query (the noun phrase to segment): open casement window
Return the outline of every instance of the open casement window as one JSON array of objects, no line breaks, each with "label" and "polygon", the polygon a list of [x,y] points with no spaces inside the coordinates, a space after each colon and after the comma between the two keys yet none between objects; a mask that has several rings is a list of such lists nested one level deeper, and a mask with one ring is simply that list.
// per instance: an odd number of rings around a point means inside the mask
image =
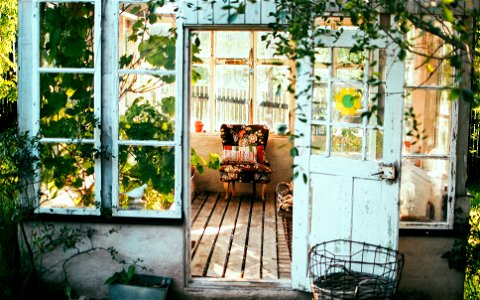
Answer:
[{"label": "open casement window", "polygon": [[440,57],[450,52],[450,48],[442,44],[442,41],[431,34],[412,28],[407,37],[414,45],[416,54],[408,54],[406,60],[406,87],[404,105],[404,124],[400,205],[401,228],[430,228],[449,229],[453,227],[453,213],[455,189],[455,172],[454,155],[455,147],[453,138],[457,129],[457,102],[449,99],[449,88],[453,87],[455,72],[446,60],[443,61],[426,56],[433,56]]},{"label": "open casement window", "polygon": [[[181,146],[180,142],[181,122],[181,109],[178,82],[177,66],[181,68],[181,63],[177,63],[177,58],[182,57],[177,50],[182,37],[177,36],[175,9],[174,5],[168,4],[161,7],[152,2],[132,2],[120,1],[118,8],[119,13],[117,70],[118,76],[118,87],[116,101],[110,103],[114,111],[113,156],[113,180],[119,184],[113,186],[113,214],[117,216],[144,217],[181,217],[180,192]],[[140,195],[130,195],[131,190],[144,187]]]},{"label": "open casement window", "polygon": [[[177,47],[181,40],[176,31],[175,7],[169,4],[162,6],[151,1],[110,1],[92,0],[44,1],[20,1],[19,65],[21,70],[19,80],[19,128],[33,135],[39,134],[41,146],[39,153],[41,167],[38,173],[38,190],[37,213],[99,215],[101,207],[115,216],[140,217],[181,218],[180,188],[181,174],[181,146],[180,137],[182,116],[181,87],[177,85],[182,47]],[[143,192],[135,195],[130,191],[143,186]],[[102,11],[106,20],[101,27]],[[105,42],[100,41],[103,32]]]},{"label": "open casement window", "polygon": [[284,57],[274,56],[274,43],[266,38],[268,33],[264,31],[234,31],[217,30],[213,31],[194,31],[192,35],[192,45],[199,44],[198,49],[194,48],[192,63],[192,85],[191,96],[192,102],[191,121],[203,121],[205,131],[218,131],[222,123],[239,124],[267,124],[273,131],[276,124],[283,123],[289,126],[289,112],[293,97],[287,90],[290,75],[291,63]]},{"label": "open casement window", "polygon": [[[39,17],[34,25],[39,27],[39,48],[31,51],[39,56],[38,66],[39,86],[38,104],[34,103],[30,116],[38,127],[32,129],[39,132],[41,146],[39,155],[41,162],[39,190],[40,194],[38,211],[46,213],[99,214],[100,161],[98,155],[100,132],[98,126],[100,111],[100,47],[100,16],[99,1],[46,1],[38,3]],[[40,108],[38,112],[34,112],[36,107]]]}]

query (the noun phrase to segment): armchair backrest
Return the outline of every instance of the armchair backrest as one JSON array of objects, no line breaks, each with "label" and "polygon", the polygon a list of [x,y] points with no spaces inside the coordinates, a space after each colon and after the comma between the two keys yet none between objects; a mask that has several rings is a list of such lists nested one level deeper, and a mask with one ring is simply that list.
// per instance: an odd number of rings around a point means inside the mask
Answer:
[{"label": "armchair backrest", "polygon": [[267,145],[269,130],[266,125],[261,125],[257,124],[253,125],[235,124],[222,124],[220,129],[220,133],[222,141],[222,146],[238,146],[242,147],[247,146],[261,146],[265,149]]}]

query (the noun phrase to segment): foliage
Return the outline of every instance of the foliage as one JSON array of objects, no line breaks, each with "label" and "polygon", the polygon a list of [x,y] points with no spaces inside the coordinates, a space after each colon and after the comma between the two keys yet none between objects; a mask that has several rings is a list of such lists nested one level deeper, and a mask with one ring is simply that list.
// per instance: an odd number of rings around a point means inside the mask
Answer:
[{"label": "foliage", "polygon": [[[92,74],[68,73],[43,73],[40,79],[41,106],[40,111],[40,127],[42,137],[71,139],[72,143],[56,143],[46,144],[41,151],[42,169],[42,189],[44,193],[42,200],[52,199],[67,189],[73,192],[76,196],[74,200],[77,206],[92,206],[94,202],[94,186],[88,182],[92,180],[94,169],[95,148],[90,144],[86,144],[77,141],[93,138],[95,128],[99,125],[94,113],[93,78]],[[41,3],[40,12],[41,31],[40,40],[41,65],[46,66],[80,68],[93,68],[93,41],[94,7],[92,3],[59,3],[55,4]]]},{"label": "foliage", "polygon": [[136,270],[135,265],[130,265],[126,271],[124,267],[121,271],[115,273],[105,281],[105,284],[113,284],[117,283],[124,284],[129,284],[132,280]]},{"label": "foliage", "polygon": [[480,299],[480,183],[477,182],[470,187],[470,192],[473,196],[471,203],[470,220],[469,218],[470,231],[466,246],[466,259],[465,282],[464,299]]},{"label": "foliage", "polygon": [[190,163],[192,168],[197,170],[200,174],[203,174],[205,170],[204,168],[205,166],[209,168],[214,170],[218,170],[220,167],[220,156],[216,153],[209,153],[209,158],[208,163],[205,158],[204,158],[195,152],[197,151],[193,148],[191,148],[191,154]]},{"label": "foliage", "polygon": [[[21,233],[24,238],[23,219],[31,214],[33,200],[35,195],[31,194],[33,181],[33,175],[38,164],[38,158],[35,153],[38,149],[38,139],[29,137],[27,133],[20,135],[16,134],[16,128],[12,128],[4,132],[0,133],[0,229],[1,233],[0,238],[0,298],[5,299],[9,299],[17,297],[24,292],[24,285],[28,280],[28,276],[25,276],[24,271],[27,267],[28,263],[22,262],[21,252],[19,246],[19,237]],[[20,193],[22,193],[22,202],[19,201],[20,197]]]},{"label": "foliage", "polygon": [[14,47],[16,39],[17,27],[17,0],[6,0],[0,2],[0,79],[0,99],[8,99],[9,102],[14,102],[16,99],[16,67],[14,59],[15,51]]}]

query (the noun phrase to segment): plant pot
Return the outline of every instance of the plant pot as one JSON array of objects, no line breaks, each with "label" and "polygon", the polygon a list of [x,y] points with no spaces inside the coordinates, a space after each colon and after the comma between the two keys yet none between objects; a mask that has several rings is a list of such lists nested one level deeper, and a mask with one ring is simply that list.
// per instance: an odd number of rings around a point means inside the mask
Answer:
[{"label": "plant pot", "polygon": [[167,299],[167,295],[168,289],[171,284],[171,278],[167,277],[138,274],[134,274],[132,280],[133,284],[109,284],[108,289],[109,299],[112,300],[138,299],[147,300],[162,300]]},{"label": "plant pot", "polygon": [[202,132],[203,127],[203,123],[201,121],[197,121],[194,123],[195,131],[196,132]]}]

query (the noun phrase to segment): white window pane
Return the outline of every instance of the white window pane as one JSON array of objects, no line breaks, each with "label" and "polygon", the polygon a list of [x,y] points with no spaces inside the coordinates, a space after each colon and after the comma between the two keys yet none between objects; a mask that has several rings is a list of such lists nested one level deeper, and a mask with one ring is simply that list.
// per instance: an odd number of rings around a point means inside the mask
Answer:
[{"label": "white window pane", "polygon": [[175,70],[176,35],[175,30],[175,25],[176,19],[174,13],[165,13],[161,6],[156,6],[154,2],[138,4],[132,3],[123,3],[119,5],[120,14],[119,23],[119,62],[120,68],[131,69],[148,69]]},{"label": "white window pane", "polygon": [[435,90],[423,89],[415,89],[408,92],[405,102],[404,135],[403,139],[404,143],[403,153],[412,153],[449,155],[450,151],[451,137],[450,133],[451,127],[451,102],[448,98],[448,92]]},{"label": "white window pane", "polygon": [[[429,56],[441,57],[451,52],[451,47],[444,44],[443,40],[435,35],[413,28],[407,33],[407,38],[412,45],[416,53],[408,52],[406,59],[406,84],[411,86],[426,85],[452,86],[454,81],[454,71],[448,61],[432,58]],[[441,30],[443,29],[447,22],[442,22],[441,26],[438,22],[431,22]]]},{"label": "white window pane", "polygon": [[[192,125],[196,121],[201,121],[204,125],[203,130],[209,130],[213,125],[208,115],[210,105],[211,101],[209,100],[210,94],[209,90],[210,86],[210,70],[208,65],[193,65],[192,68],[192,80],[190,104],[190,117]],[[196,80],[193,79],[195,73]]]},{"label": "white window pane", "polygon": [[216,31],[215,34],[215,49],[217,58],[248,58],[250,51],[250,32],[246,31]]},{"label": "white window pane", "polygon": [[222,123],[226,123],[235,124],[233,123],[246,124],[248,120],[249,83],[248,66],[240,66],[216,65],[215,83],[216,105],[216,117],[217,131]]},{"label": "white window pane", "polygon": [[119,146],[119,210],[168,210],[174,201],[175,165],[174,147],[131,146]]},{"label": "white window pane", "polygon": [[44,144],[41,150],[40,155],[41,166],[40,203],[40,208],[83,208],[88,207],[92,209],[95,205],[94,152],[94,148],[92,144],[70,144],[62,143],[60,144]]},{"label": "white window pane", "polygon": [[339,157],[346,157],[354,159],[361,159],[363,133],[362,129],[357,128],[337,127],[332,127],[331,140],[331,155]]},{"label": "white window pane", "polygon": [[41,66],[48,67],[69,67],[74,68],[89,67],[93,67],[94,47],[93,43],[94,37],[94,3],[59,3],[47,2],[45,3],[40,3],[40,54]]},{"label": "white window pane", "polygon": [[351,52],[351,48],[333,48],[334,66],[334,76],[340,79],[347,80],[362,80],[364,75],[364,71],[366,60],[366,51],[362,52]]},{"label": "white window pane", "polygon": [[58,138],[93,138],[94,130],[98,122],[94,115],[93,75],[89,74],[61,73],[48,73],[40,75],[40,92],[41,96],[40,115],[40,130],[43,137]]},{"label": "white window pane", "polygon": [[287,89],[288,88],[290,72],[287,66],[270,66],[262,65],[257,67],[256,78],[256,105],[254,105],[254,123],[265,124],[274,129],[278,123],[288,124],[290,94]]},{"label": "white window pane", "polygon": [[434,159],[412,158],[402,160],[401,190],[400,197],[400,217],[402,221],[424,221],[428,222],[437,221],[445,221],[447,217],[448,195],[448,181],[450,169],[449,159]]},{"label": "white window pane", "polygon": [[174,78],[166,77],[163,78],[169,80],[168,83],[162,80],[162,77],[147,75],[128,74],[121,77],[120,83],[119,116],[119,138],[123,140],[147,140],[170,141],[174,140],[175,126],[175,83],[169,83]]}]

